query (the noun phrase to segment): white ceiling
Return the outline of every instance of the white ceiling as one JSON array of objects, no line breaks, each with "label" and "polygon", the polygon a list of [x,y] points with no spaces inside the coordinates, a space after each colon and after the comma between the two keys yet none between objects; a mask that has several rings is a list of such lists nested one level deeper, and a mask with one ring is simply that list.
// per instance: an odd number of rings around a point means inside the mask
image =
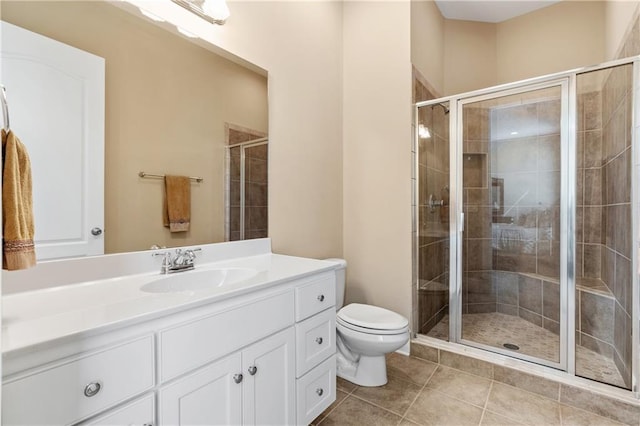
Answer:
[{"label": "white ceiling", "polygon": [[484,0],[435,0],[438,7],[445,18],[450,19],[496,23],[546,7],[559,2],[559,0],[494,0],[490,1]]}]

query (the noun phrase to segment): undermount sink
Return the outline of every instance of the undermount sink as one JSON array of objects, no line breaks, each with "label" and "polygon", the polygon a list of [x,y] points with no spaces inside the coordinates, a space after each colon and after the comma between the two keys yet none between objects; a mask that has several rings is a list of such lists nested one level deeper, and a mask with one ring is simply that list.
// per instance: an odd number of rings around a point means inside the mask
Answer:
[{"label": "undermount sink", "polygon": [[149,293],[159,293],[192,292],[206,290],[229,285],[245,280],[257,275],[257,270],[249,268],[225,268],[221,269],[211,269],[178,273],[160,278],[144,285],[139,290]]}]

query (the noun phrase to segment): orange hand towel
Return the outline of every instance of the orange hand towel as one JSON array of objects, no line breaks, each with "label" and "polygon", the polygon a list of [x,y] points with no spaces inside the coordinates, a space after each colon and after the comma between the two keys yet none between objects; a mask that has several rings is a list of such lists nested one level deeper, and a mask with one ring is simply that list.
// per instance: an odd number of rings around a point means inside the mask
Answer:
[{"label": "orange hand towel", "polygon": [[169,228],[171,232],[185,232],[189,230],[190,220],[190,181],[189,177],[183,176],[171,176],[167,175],[165,178],[165,191],[163,213],[164,226]]},{"label": "orange hand towel", "polygon": [[13,132],[2,130],[2,148],[3,170],[2,195],[3,239],[3,269],[12,270],[25,269],[35,265],[36,261],[33,238],[34,234],[32,190],[31,165],[26,149]]}]

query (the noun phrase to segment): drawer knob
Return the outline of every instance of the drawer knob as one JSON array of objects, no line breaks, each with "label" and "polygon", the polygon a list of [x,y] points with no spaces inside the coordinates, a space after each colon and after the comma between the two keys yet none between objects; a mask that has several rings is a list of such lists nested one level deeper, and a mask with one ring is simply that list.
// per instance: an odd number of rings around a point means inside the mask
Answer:
[{"label": "drawer knob", "polygon": [[317,344],[321,345],[323,342],[323,338],[321,337],[317,337],[315,340]]},{"label": "drawer knob", "polygon": [[254,364],[254,366],[250,366],[248,369],[249,374],[253,376],[254,375],[257,373],[257,368]]},{"label": "drawer knob", "polygon": [[323,302],[325,300],[325,296],[322,294],[318,296],[317,299],[318,301]]},{"label": "drawer knob", "polygon": [[316,392],[318,396],[322,396],[324,392],[322,388],[318,388],[317,387]]},{"label": "drawer knob", "polygon": [[92,397],[99,393],[102,387],[102,386],[101,382],[97,381],[87,384],[84,389],[84,395],[87,397]]},{"label": "drawer knob", "polygon": [[239,373],[240,374],[235,374],[233,377],[234,382],[237,384],[241,383],[243,379],[243,375]]}]

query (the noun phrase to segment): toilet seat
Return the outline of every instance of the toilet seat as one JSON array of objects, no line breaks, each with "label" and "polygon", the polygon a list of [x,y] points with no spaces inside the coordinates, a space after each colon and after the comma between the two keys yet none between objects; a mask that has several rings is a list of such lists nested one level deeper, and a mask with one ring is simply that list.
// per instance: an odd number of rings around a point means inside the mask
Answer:
[{"label": "toilet seat", "polygon": [[408,320],[404,317],[392,311],[380,307],[369,305],[353,303],[342,308],[337,314],[337,323],[352,330],[370,334],[400,334],[408,331]]}]

